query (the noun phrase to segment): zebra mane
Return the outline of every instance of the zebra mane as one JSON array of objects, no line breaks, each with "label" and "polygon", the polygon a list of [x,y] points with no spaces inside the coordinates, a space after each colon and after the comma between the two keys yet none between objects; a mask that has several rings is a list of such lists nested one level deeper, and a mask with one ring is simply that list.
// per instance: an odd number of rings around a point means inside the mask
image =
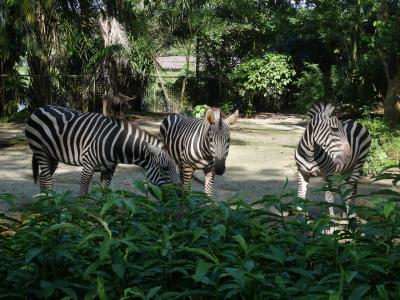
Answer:
[{"label": "zebra mane", "polygon": [[308,110],[307,115],[312,118],[313,117],[317,114],[319,113],[323,113],[324,115],[331,116],[333,112],[334,112],[336,108],[333,104],[329,103],[324,103],[320,102],[315,104]]}]

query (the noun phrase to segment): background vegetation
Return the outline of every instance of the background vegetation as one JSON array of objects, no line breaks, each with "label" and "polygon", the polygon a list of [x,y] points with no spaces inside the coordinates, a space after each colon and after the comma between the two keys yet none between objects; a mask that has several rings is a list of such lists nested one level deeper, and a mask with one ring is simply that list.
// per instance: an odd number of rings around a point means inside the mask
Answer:
[{"label": "background vegetation", "polygon": [[[156,80],[163,91],[159,99],[167,110],[175,108],[166,91],[157,57],[164,55],[180,55],[187,57],[187,63],[177,75],[180,79],[178,83],[183,103],[194,106],[198,104],[227,105],[249,112],[264,110],[296,110],[302,112],[313,102],[321,99],[339,104],[352,114],[360,114],[367,109],[374,111],[381,106],[386,119],[393,123],[400,118],[400,40],[398,32],[400,25],[400,5],[398,1],[390,0],[335,1],[329,0],[272,1],[240,0],[221,1],[211,0],[137,1],[40,0],[31,1],[7,0],[0,3],[0,74],[8,74],[1,79],[0,100],[0,113],[12,114],[16,107],[15,103],[27,102],[33,106],[42,104],[47,88],[53,87],[64,92],[64,97],[72,92],[71,85],[60,79],[63,74],[88,75],[88,85],[98,78],[104,78],[105,91],[132,94],[139,87],[144,88]],[[82,109],[91,109],[83,86],[79,94]],[[17,66],[25,62],[30,81],[24,80]],[[189,66],[190,56],[196,59],[194,68]],[[43,79],[37,75],[52,75]],[[220,92],[224,84],[226,92]],[[22,89],[28,92],[17,93]]]}]

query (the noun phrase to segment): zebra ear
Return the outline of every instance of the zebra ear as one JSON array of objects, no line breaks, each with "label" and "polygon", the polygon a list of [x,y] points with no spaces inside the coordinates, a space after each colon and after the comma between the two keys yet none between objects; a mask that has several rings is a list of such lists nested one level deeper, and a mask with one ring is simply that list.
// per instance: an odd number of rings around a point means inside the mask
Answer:
[{"label": "zebra ear", "polygon": [[156,156],[158,156],[161,152],[162,151],[161,148],[158,147],[153,145],[146,142],[145,141],[145,146],[151,155]]},{"label": "zebra ear", "polygon": [[308,116],[312,118],[313,117],[317,114],[319,113],[323,113],[324,115],[331,116],[335,110],[336,108],[333,104],[320,102],[321,103],[317,103],[312,106],[307,113]]},{"label": "zebra ear", "polygon": [[207,110],[205,116],[206,121],[211,124],[214,124],[220,121],[220,110],[221,109],[212,107]]},{"label": "zebra ear", "polygon": [[224,120],[230,125],[234,124],[237,120],[239,115],[239,111],[237,109],[234,113]]}]

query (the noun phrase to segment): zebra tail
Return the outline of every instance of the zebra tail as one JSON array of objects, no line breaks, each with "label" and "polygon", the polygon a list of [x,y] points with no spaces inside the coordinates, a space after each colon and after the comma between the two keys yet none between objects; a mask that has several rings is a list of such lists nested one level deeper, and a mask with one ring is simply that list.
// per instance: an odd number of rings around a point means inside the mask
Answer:
[{"label": "zebra tail", "polygon": [[38,160],[34,154],[32,157],[32,167],[34,183],[37,184],[39,172],[39,164]]}]

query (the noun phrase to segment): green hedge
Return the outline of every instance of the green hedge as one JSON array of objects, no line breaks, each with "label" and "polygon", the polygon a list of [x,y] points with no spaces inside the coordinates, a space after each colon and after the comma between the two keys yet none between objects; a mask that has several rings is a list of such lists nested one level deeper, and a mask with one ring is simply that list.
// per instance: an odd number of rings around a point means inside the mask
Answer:
[{"label": "green hedge", "polygon": [[[323,233],[333,225],[333,220],[326,215],[327,209],[325,203],[315,204],[306,201],[298,202],[291,194],[284,191],[279,195],[268,195],[250,205],[240,197],[227,201],[215,202],[202,193],[187,193],[179,197],[172,189],[162,190],[151,185],[148,191],[140,184],[143,194],[97,189],[83,199],[73,197],[70,192],[42,196],[21,221],[2,216],[10,220],[5,226],[15,235],[0,235],[0,298],[10,299],[118,299],[360,299],[364,297],[375,299],[396,298],[400,293],[400,249],[398,245],[400,230],[400,209],[396,204],[400,199],[400,193],[384,191],[370,202],[369,207],[353,207],[364,220],[348,219],[349,223],[330,235]],[[298,204],[308,211],[319,210],[318,217],[295,213],[289,217],[283,216],[283,211],[293,211]],[[11,195],[2,195],[10,201]]]}]

